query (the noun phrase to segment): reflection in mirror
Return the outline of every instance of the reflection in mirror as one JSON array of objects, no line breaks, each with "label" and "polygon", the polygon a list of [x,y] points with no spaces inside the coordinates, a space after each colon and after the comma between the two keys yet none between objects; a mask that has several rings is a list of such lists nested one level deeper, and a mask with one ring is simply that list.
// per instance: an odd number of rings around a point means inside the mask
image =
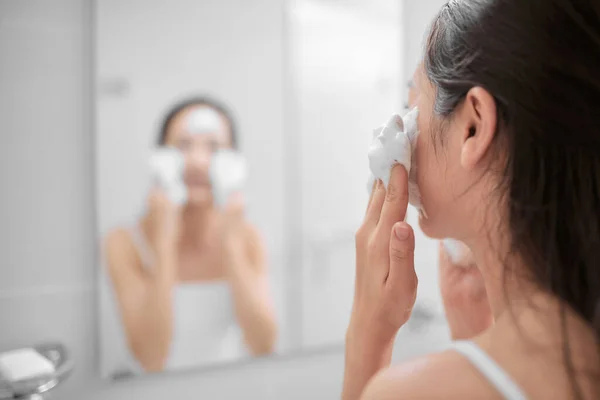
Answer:
[{"label": "reflection in mirror", "polygon": [[100,303],[103,375],[114,379],[154,372],[218,364],[280,352],[286,348],[284,309],[282,230],[283,196],[281,147],[282,81],[273,78],[281,74],[281,7],[273,0],[250,5],[238,0],[217,2],[112,0],[97,2],[97,126],[98,222],[102,244]]},{"label": "reflection in mirror", "polygon": [[105,0],[96,2],[96,142],[98,226],[102,249],[100,290],[102,375],[117,378],[154,372],[220,364],[253,357],[342,345],[352,303],[354,276],[354,232],[360,223],[367,200],[365,184],[369,172],[366,154],[372,129],[402,108],[403,84],[401,6],[396,0],[351,1],[309,0],[222,0],[213,3],[190,0]]},{"label": "reflection in mirror", "polygon": [[245,168],[242,156],[237,152],[234,122],[228,111],[214,100],[196,98],[181,102],[169,110],[162,124],[155,151],[150,159],[151,186],[142,215],[130,225],[118,227],[108,233],[105,242],[106,267],[127,344],[137,366],[145,371],[158,371],[240,358],[248,354],[260,355],[270,353],[274,346],[276,326],[266,275],[267,271],[263,241],[256,227],[244,218],[243,192]]}]

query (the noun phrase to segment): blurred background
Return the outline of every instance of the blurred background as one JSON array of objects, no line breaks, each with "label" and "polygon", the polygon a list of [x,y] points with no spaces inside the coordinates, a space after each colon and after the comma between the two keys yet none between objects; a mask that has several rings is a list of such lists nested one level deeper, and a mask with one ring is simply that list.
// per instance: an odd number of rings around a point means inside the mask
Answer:
[{"label": "blurred background", "polygon": [[[343,341],[352,302],[354,262],[354,232],[360,223],[367,200],[367,151],[372,129],[382,124],[392,113],[404,113],[408,83],[420,59],[424,34],[443,0],[63,0],[0,0],[0,181],[3,186],[0,213],[0,351],[55,339],[70,348],[76,363],[74,375],[53,393],[56,399],[160,399],[170,396],[223,399],[339,398],[343,369]],[[118,382],[106,381],[102,362],[112,350],[105,339],[107,325],[99,295],[98,273],[103,267],[102,240],[112,228],[131,221],[144,207],[148,183],[148,165],[165,112],[184,97],[206,95],[221,100],[235,116],[240,150],[247,161],[246,216],[263,237],[269,265],[269,283],[280,331],[275,354],[269,357],[194,368]],[[414,317],[399,333],[394,356],[396,361],[442,348],[449,340],[437,287],[437,244],[417,232],[416,264],[420,287]],[[408,219],[416,227],[416,214],[412,209]]]}]

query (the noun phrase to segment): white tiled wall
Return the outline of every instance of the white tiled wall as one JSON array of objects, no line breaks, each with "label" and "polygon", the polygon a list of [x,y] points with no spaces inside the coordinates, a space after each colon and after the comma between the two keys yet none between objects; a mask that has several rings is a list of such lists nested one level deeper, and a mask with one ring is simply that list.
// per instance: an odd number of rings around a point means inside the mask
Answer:
[{"label": "white tiled wall", "polygon": [[[92,64],[90,44],[92,28],[90,0],[0,0],[0,186],[0,350],[51,340],[63,341],[73,352],[77,371],[66,384],[55,392],[55,399],[73,400],[88,399],[144,399],[155,400],[167,398],[222,399],[330,399],[339,398],[343,361],[341,349],[278,360],[265,360],[226,368],[144,378],[120,384],[109,384],[98,378],[94,273],[97,257],[94,203],[91,86]],[[431,325],[426,332],[414,332],[410,326],[403,330],[398,341],[396,358],[400,359],[442,346],[447,335],[444,324]]]}]

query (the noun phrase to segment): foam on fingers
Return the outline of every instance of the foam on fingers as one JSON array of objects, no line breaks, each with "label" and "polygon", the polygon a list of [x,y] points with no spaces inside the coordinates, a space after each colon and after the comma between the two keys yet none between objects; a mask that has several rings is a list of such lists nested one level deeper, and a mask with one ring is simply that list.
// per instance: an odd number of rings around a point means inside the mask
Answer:
[{"label": "foam on fingers", "polygon": [[390,177],[392,168],[395,163],[399,163],[405,167],[409,175],[409,203],[421,211],[425,215],[421,202],[421,198],[416,181],[416,162],[415,151],[417,144],[417,138],[419,133],[417,123],[418,109],[414,108],[402,118],[396,114],[392,115],[384,126],[374,130],[371,144],[368,153],[371,175],[368,182],[368,188],[369,192],[372,190],[374,179],[381,179],[387,187]]}]

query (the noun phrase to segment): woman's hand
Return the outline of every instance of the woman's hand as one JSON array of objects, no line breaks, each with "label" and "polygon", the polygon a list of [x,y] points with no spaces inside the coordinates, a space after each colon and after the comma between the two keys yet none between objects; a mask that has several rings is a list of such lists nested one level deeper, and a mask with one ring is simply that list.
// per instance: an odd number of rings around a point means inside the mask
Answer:
[{"label": "woman's hand", "polygon": [[376,372],[389,364],[394,340],[398,330],[409,318],[416,298],[417,288],[417,278],[414,268],[414,233],[411,227],[404,221],[408,202],[408,177],[404,166],[396,165],[392,170],[390,183],[386,191],[381,180],[377,182],[370,199],[367,212],[363,223],[356,235],[356,279],[354,303],[350,323],[346,336],[346,366],[343,399],[348,400],[358,399],[367,383]]},{"label": "woman's hand", "polygon": [[219,210],[219,219],[218,226],[219,231],[221,248],[225,257],[226,263],[225,268],[229,268],[238,266],[244,263],[245,250],[246,244],[246,226],[244,218],[244,212],[245,206],[244,199],[241,193],[235,193],[230,196],[228,201],[223,208]]},{"label": "woman's hand", "polygon": [[147,230],[148,238],[155,254],[159,255],[165,252],[175,253],[175,248],[179,239],[181,220],[181,208],[170,201],[166,194],[161,190],[156,188],[151,191],[148,200],[148,211],[145,219]]},{"label": "woman's hand", "polygon": [[245,201],[242,193],[237,192],[231,195],[221,212],[223,233],[227,235],[235,234],[237,230],[243,222],[245,206]]},{"label": "woman's hand", "polygon": [[440,287],[445,310],[453,340],[463,340],[475,337],[491,326],[493,322],[493,317],[488,300],[483,278],[480,271],[470,258],[471,265],[466,266],[453,264],[442,243],[440,243],[439,256],[439,275]]},{"label": "woman's hand", "polygon": [[245,343],[252,354],[258,356],[269,354],[274,351],[278,329],[270,292],[266,257],[262,240],[256,230],[244,220],[244,200],[241,193],[232,195],[220,215],[220,220],[224,267],[227,274],[235,309],[238,324],[242,329]]}]

